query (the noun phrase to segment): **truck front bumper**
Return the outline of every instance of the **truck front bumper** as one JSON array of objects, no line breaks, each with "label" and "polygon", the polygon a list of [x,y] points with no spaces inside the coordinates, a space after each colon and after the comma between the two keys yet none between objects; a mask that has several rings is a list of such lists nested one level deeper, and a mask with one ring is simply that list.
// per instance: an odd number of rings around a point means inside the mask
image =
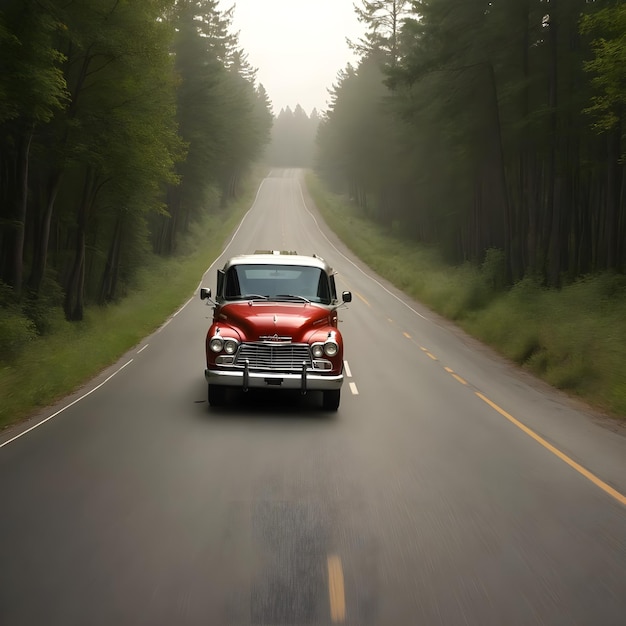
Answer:
[{"label": "truck front bumper", "polygon": [[337,390],[341,388],[344,377],[343,372],[337,375],[320,375],[303,367],[301,372],[295,373],[289,373],[265,371],[251,371],[247,368],[237,369],[205,369],[205,377],[208,384],[242,388],[245,391],[251,388],[278,388],[299,390],[303,393],[318,390]]}]

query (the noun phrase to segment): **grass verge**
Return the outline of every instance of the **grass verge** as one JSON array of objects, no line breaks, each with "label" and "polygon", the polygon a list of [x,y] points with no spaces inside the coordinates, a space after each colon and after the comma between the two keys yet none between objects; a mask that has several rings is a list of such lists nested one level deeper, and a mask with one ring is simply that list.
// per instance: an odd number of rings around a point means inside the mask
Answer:
[{"label": "grass verge", "polygon": [[375,271],[409,295],[443,316],[453,321],[469,333],[557,388],[569,392],[621,420],[626,418],[626,276],[603,274],[588,277],[558,290],[547,290],[528,278],[508,290],[498,289],[493,258],[479,268],[468,265],[451,267],[443,262],[436,248],[421,246],[380,230],[379,226],[364,217],[344,197],[331,194],[313,174],[307,174],[307,187],[325,221],[353,252]]}]

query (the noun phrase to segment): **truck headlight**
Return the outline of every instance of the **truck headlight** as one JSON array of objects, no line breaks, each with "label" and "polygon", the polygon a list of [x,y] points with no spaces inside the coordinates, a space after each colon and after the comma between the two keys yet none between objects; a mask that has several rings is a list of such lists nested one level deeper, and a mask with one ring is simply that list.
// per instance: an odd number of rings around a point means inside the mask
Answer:
[{"label": "truck headlight", "polygon": [[324,349],[323,345],[318,343],[319,344],[313,344],[311,348],[312,353],[313,357],[317,359],[322,357],[324,353]]},{"label": "truck headlight", "polygon": [[218,353],[222,351],[224,344],[223,340],[219,337],[213,337],[210,341],[209,345],[211,350],[215,353]]},{"label": "truck headlight", "polygon": [[239,343],[236,339],[228,338],[223,341],[223,349],[226,354],[231,355],[235,354],[238,348]]},{"label": "truck headlight", "polygon": [[324,351],[325,355],[329,357],[333,357],[337,355],[339,351],[339,347],[337,343],[333,340],[329,340],[324,343]]}]

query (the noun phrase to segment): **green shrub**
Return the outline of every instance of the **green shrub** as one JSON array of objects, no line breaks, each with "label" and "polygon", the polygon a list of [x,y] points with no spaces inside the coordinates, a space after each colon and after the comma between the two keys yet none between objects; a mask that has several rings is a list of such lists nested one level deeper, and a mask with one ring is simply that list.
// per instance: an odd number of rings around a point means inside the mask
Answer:
[{"label": "green shrub", "polygon": [[49,271],[44,278],[38,294],[27,292],[24,297],[22,308],[23,313],[32,321],[39,335],[43,335],[52,331],[63,317],[62,305],[63,303],[63,290],[53,275]]},{"label": "green shrub", "polygon": [[493,291],[502,291],[507,284],[507,275],[506,256],[504,250],[495,248],[491,248],[486,251],[485,257],[480,269],[480,272],[486,285]]},{"label": "green shrub", "polygon": [[17,299],[16,299],[13,288],[0,280],[0,308],[11,309],[17,307],[18,305]]},{"label": "green shrub", "polygon": [[0,310],[0,361],[7,363],[13,362],[30,342],[36,338],[37,334],[34,323],[19,312],[5,308]]}]

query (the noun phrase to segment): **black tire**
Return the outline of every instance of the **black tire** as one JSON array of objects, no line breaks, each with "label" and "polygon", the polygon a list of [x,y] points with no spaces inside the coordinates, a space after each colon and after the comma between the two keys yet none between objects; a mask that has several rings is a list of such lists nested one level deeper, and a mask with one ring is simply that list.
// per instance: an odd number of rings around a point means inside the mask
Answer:
[{"label": "black tire", "polygon": [[216,385],[208,384],[208,400],[209,406],[214,407],[219,407],[223,406],[226,402],[226,398],[227,388],[220,385]]},{"label": "black tire", "polygon": [[340,390],[328,390],[323,392],[323,399],[322,406],[325,411],[337,411],[339,407],[340,403]]}]

